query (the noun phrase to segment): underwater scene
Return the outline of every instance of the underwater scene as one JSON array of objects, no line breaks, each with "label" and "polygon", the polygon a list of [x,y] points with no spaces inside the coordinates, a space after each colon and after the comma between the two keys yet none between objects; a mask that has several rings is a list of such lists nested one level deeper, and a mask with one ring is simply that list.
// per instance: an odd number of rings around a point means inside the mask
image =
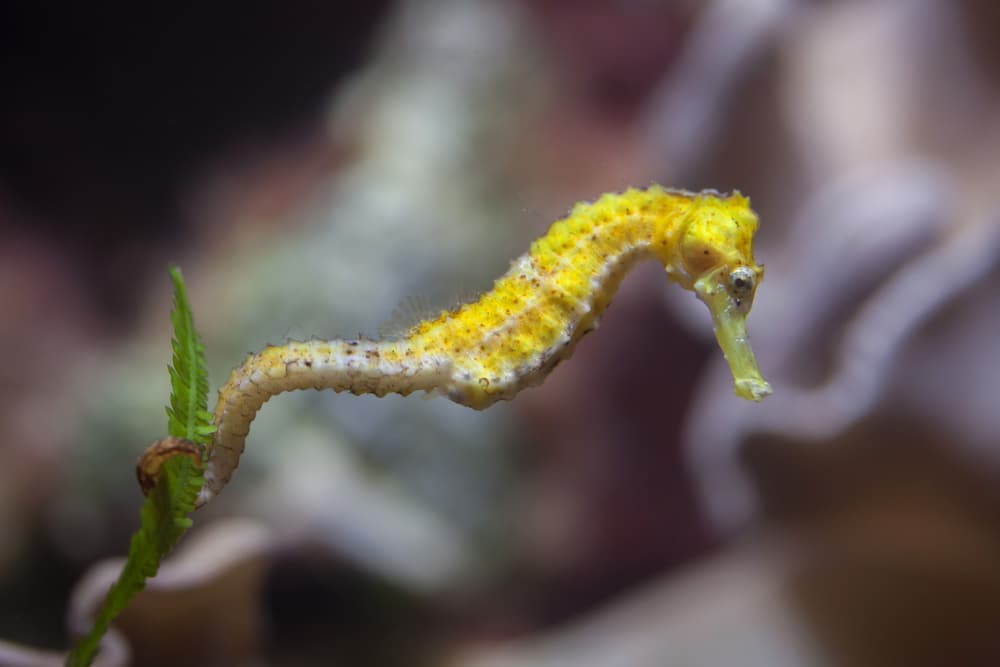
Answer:
[{"label": "underwater scene", "polygon": [[984,0],[709,0],[702,2],[527,0],[382,0],[375,2],[229,3],[142,9],[129,4],[3,7],[0,20],[0,667],[221,665],[438,667],[1000,666],[1000,41],[1000,7]]}]

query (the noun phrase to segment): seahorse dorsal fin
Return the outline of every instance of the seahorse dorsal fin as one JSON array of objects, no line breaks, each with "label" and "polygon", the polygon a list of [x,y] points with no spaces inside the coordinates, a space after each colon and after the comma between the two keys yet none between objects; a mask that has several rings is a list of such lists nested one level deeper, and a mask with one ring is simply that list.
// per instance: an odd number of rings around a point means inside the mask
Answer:
[{"label": "seahorse dorsal fin", "polygon": [[436,318],[443,312],[456,310],[469,303],[473,303],[479,298],[479,294],[472,290],[461,289],[451,294],[425,295],[408,295],[402,298],[393,310],[390,316],[386,321],[379,325],[376,331],[379,340],[395,340],[403,338],[410,334],[414,327],[425,320]]}]

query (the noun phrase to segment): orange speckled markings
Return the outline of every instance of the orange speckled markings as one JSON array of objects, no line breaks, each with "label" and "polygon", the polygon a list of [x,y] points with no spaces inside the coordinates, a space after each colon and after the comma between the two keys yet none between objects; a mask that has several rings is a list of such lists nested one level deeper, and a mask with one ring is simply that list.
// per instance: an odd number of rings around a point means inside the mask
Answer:
[{"label": "orange speckled markings", "polygon": [[264,348],[235,369],[220,393],[215,417],[217,429],[209,449],[204,486],[198,504],[203,505],[223,488],[237,466],[250,425],[261,405],[273,395],[295,389],[314,388],[382,396],[388,393],[408,394],[418,390],[440,393],[461,404],[481,410],[543,380],[558,362],[569,357],[578,341],[595,327],[626,272],[640,260],[660,260],[671,280],[692,291],[711,309],[716,337],[732,369],[737,395],[759,402],[772,391],[760,372],[747,339],[745,321],[764,270],[753,260],[752,241],[759,223],[746,198],[738,193],[723,195],[713,191],[695,193],[652,187],[644,190],[630,189],[620,194],[606,194],[592,204],[578,203],[566,218],[558,221],[477,301],[418,323],[399,339],[308,341]]}]

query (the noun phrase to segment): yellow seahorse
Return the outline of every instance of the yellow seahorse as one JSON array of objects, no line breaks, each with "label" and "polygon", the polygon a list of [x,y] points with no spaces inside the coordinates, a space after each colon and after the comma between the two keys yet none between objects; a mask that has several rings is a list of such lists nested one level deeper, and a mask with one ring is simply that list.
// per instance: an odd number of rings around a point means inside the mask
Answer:
[{"label": "yellow seahorse", "polygon": [[207,453],[205,483],[197,505],[203,505],[223,488],[237,467],[252,420],[264,402],[276,394],[295,389],[314,388],[382,396],[388,393],[408,394],[418,390],[443,394],[453,401],[480,410],[541,382],[561,360],[569,357],[578,341],[595,327],[626,272],[640,260],[656,258],[664,265],[668,278],[695,292],[711,311],[716,336],[734,375],[736,394],[758,402],[772,391],[761,375],[747,339],[745,320],[764,271],[753,259],[752,242],[759,223],[745,196],[707,191],[696,193],[654,187],[604,195],[592,204],[578,203],[566,218],[558,221],[478,300],[419,323],[395,340],[317,340],[267,347],[236,368],[220,392],[215,415],[216,431]]}]

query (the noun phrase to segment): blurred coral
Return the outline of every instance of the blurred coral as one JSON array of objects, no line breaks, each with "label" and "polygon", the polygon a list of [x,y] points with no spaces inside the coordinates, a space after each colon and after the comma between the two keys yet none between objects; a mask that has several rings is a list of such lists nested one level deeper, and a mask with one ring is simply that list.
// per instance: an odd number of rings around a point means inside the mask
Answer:
[{"label": "blurred coral", "polygon": [[[273,546],[264,526],[245,521],[235,521],[214,523],[208,530],[198,533],[169,560],[115,622],[119,634],[129,647],[133,664],[152,665],[199,665],[244,664],[259,655],[265,622],[261,607],[263,579]],[[123,559],[115,559],[95,565],[77,585],[70,602],[68,623],[73,633],[83,633],[123,565]]]}]

